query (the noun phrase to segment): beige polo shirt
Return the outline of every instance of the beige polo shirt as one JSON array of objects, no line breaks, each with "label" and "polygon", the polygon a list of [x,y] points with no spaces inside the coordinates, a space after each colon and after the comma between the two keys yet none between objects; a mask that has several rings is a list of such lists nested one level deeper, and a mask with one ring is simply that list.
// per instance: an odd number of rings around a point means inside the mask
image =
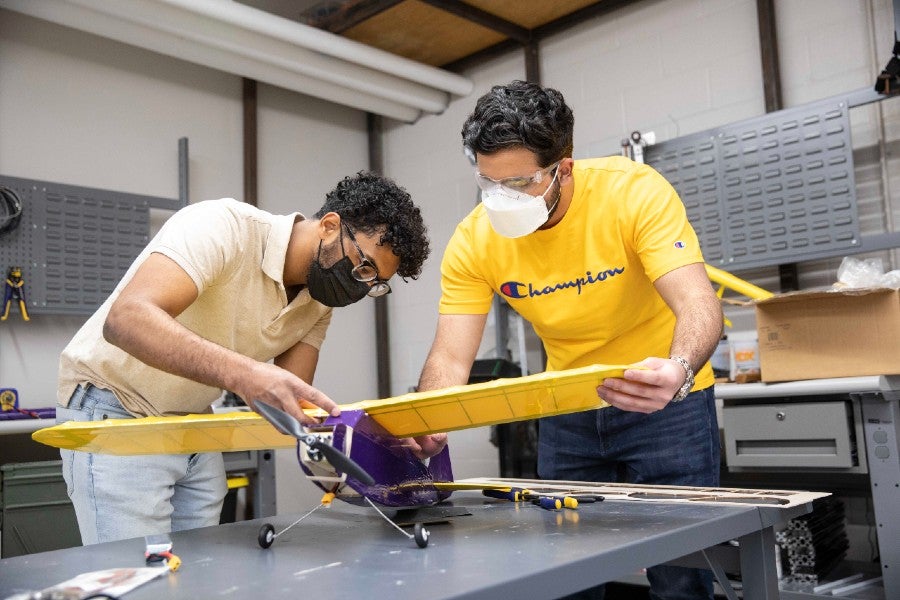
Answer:
[{"label": "beige polo shirt", "polygon": [[165,255],[182,267],[195,283],[199,296],[177,319],[184,326],[204,338],[259,361],[268,361],[301,342],[320,348],[331,317],[331,309],[313,300],[305,288],[289,303],[283,280],[285,255],[295,219],[303,219],[302,214],[273,215],[231,198],[194,203],[175,213],[138,257],[110,296],[77,333],[61,354],[58,387],[58,404],[66,406],[77,385],[87,383],[113,391],[127,411],[139,416],[175,415],[206,412],[223,391],[151,367],[103,339],[102,328],[111,305],[148,255],[155,252]]}]

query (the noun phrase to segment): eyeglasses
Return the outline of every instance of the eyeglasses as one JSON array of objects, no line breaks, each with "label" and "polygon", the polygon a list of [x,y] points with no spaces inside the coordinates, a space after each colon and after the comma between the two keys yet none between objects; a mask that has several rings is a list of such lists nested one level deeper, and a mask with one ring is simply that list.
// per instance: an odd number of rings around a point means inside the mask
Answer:
[{"label": "eyeglasses", "polygon": [[475,175],[478,186],[483,190],[487,191],[499,185],[515,191],[522,191],[533,185],[542,181],[548,175],[558,167],[561,161],[557,162],[545,168],[537,170],[534,174],[528,176],[510,177],[498,180],[485,176],[476,170]]},{"label": "eyeglasses", "polygon": [[379,278],[378,270],[374,263],[366,257],[355,238],[353,232],[347,224],[342,221],[342,225],[347,228],[348,236],[358,252],[361,261],[352,269],[351,274],[355,280],[365,283],[372,283],[367,294],[370,297],[379,297],[390,293],[391,289],[387,281]]}]

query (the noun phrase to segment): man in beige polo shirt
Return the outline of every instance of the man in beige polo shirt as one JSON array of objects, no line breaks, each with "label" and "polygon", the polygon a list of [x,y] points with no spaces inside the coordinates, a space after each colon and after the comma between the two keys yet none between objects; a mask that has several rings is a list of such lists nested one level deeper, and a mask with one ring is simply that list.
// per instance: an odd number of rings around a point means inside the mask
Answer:
[{"label": "man in beige polo shirt", "polygon": [[[206,412],[225,389],[251,402],[262,400],[307,421],[300,403],[310,403],[338,415],[334,401],[310,385],[333,308],[390,292],[388,281],[394,274],[415,279],[430,251],[425,226],[408,193],[389,180],[366,172],[340,181],[311,220],[299,214],[274,215],[229,198],[195,203],[175,213],[134,262],[112,294],[71,340],[60,357],[57,422]],[[63,473],[75,508],[83,543],[88,544],[217,524],[226,490],[224,466],[220,453],[186,455],[118,456],[62,451]]]}]

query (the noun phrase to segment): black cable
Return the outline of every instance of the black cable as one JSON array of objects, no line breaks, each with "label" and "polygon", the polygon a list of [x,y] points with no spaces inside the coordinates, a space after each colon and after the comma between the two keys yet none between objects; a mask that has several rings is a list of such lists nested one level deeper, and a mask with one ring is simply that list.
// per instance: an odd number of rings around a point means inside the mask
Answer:
[{"label": "black cable", "polygon": [[21,201],[15,191],[9,188],[0,185],[0,213],[5,212],[6,214],[0,214],[0,236],[12,231],[17,228],[21,219],[23,208]]}]

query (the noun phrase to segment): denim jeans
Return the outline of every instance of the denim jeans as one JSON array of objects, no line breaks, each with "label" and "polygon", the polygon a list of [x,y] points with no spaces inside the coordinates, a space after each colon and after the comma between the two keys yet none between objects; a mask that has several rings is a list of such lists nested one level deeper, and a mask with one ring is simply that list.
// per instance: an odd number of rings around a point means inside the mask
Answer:
[{"label": "denim jeans", "polygon": [[[668,404],[663,410],[648,414],[623,411],[613,407],[546,418],[539,423],[538,474],[542,479],[551,479],[669,485],[719,486],[720,446],[713,387],[691,393],[681,402]],[[653,566],[646,571],[651,587],[651,598],[674,600],[713,598],[712,571],[668,566]],[[570,598],[603,599],[603,585],[574,595]]]},{"label": "denim jeans", "polygon": [[[74,505],[83,545],[215,525],[219,523],[226,487],[224,464],[221,453],[121,456],[61,450],[63,473],[69,495]],[[57,422],[134,418],[120,405],[113,392],[89,385],[78,387],[71,398],[68,408],[57,408]]]}]

